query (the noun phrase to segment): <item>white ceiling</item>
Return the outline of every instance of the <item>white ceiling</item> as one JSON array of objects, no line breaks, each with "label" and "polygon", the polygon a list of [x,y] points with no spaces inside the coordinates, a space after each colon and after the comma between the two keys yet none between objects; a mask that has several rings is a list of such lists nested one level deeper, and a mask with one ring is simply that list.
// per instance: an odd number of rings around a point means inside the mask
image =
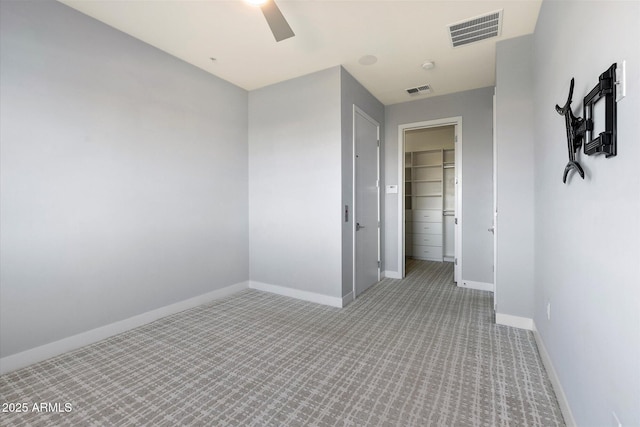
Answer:
[{"label": "white ceiling", "polygon": [[[410,0],[275,0],[297,36],[280,42],[275,41],[260,9],[241,0],[60,0],[65,4],[198,67],[247,90],[251,90],[340,64],[385,105],[495,85],[495,41],[533,33],[542,0],[462,1]],[[501,36],[455,49],[451,47],[447,27],[451,24],[503,8],[503,23]],[[431,85],[434,93],[410,97],[404,89],[424,84]],[[357,61],[365,55],[375,55],[379,61],[372,65],[362,65]],[[428,59],[435,61],[437,67],[427,72],[420,65]]]}]

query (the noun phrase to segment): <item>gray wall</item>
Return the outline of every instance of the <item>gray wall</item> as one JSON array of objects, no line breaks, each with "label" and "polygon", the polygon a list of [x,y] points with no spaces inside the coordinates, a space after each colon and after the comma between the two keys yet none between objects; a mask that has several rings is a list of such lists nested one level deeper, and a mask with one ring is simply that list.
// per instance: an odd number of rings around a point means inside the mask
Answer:
[{"label": "gray wall", "polygon": [[250,272],[251,280],[334,297],[342,297],[342,268],[341,242],[342,230],[341,131],[340,66],[253,91],[249,95],[249,176]]},{"label": "gray wall", "polygon": [[[381,164],[380,177],[381,204],[384,204],[384,165],[382,157],[384,153],[384,106],[341,66],[341,115],[342,137],[342,209],[348,204],[350,213],[348,223],[342,218],[342,297],[353,291],[353,236],[352,232],[353,194],[353,105],[356,105],[379,123],[381,141],[380,160]],[[381,233],[381,249],[384,248],[385,242],[383,233]],[[383,225],[384,205],[381,205],[381,223]],[[384,258],[381,265],[384,271]]]},{"label": "gray wall", "polygon": [[[616,412],[623,426],[640,426],[640,175],[637,170],[640,157],[640,52],[637,47],[640,36],[640,2],[616,1],[589,2],[545,1],[542,5],[533,44],[535,172],[535,295],[534,320],[559,376],[578,426],[612,426],[612,411]],[[565,103],[571,77],[575,77],[574,112],[582,116],[581,98],[597,84],[599,75],[613,63],[623,59],[627,60],[628,96],[618,104],[618,157],[607,159],[603,156],[578,156],[586,174],[584,181],[574,175],[565,186],[562,182],[562,174],[567,158],[564,121],[554,110],[554,105]],[[546,320],[546,304],[551,301],[551,321]]]},{"label": "gray wall", "polygon": [[0,348],[3,357],[243,281],[248,280],[247,92],[238,88],[56,2],[1,2],[0,120],[1,130]]},{"label": "gray wall", "polygon": [[534,291],[534,143],[532,123],[533,119],[531,56],[533,36],[529,35],[497,43],[496,60],[496,107],[497,171],[497,256],[496,285],[497,313],[533,319]]},{"label": "gray wall", "polygon": [[[440,96],[416,101],[386,106],[385,135],[385,174],[386,184],[398,184],[398,126],[403,124],[457,116],[462,116],[463,146],[462,154],[463,160],[462,178],[463,182],[463,270],[461,279],[489,283],[493,283],[493,237],[487,230],[493,222],[492,209],[493,188],[492,183],[492,156],[493,87]],[[387,194],[385,200],[385,251],[386,271],[399,271],[398,260],[398,194]]]}]

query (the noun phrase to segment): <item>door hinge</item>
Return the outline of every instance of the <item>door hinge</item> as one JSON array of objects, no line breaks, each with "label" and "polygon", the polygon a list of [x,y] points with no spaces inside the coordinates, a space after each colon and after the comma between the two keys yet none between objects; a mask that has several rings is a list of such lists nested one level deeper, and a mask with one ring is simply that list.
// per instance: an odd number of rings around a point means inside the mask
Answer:
[{"label": "door hinge", "polygon": [[378,138],[377,143],[377,147],[380,147],[380,141]]},{"label": "door hinge", "polygon": [[458,261],[456,257],[454,260],[454,264],[457,265],[458,263]]},{"label": "door hinge", "polygon": [[379,269],[381,268],[381,261],[377,261],[378,270]]},{"label": "door hinge", "polygon": [[455,140],[456,144],[458,141],[458,137],[459,136],[455,135]]},{"label": "door hinge", "polygon": [[380,221],[378,221],[378,228],[380,228]]},{"label": "door hinge", "polygon": [[454,224],[456,224],[457,226],[458,222],[458,218],[455,218],[454,220]]}]

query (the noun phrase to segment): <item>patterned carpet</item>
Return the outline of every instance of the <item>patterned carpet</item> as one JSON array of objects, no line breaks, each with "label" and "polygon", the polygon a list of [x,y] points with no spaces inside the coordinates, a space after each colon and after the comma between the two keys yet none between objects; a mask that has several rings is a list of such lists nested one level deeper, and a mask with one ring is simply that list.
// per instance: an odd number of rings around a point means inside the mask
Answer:
[{"label": "patterned carpet", "polygon": [[[565,425],[531,332],[492,324],[491,293],[456,288],[452,283],[451,264],[410,261],[406,280],[385,279],[343,310],[251,290],[165,318],[120,335],[0,377],[0,402],[28,403],[27,413],[0,413],[1,426],[175,426],[179,425],[234,426],[549,426]],[[33,403],[51,403],[41,411],[33,411]]]}]

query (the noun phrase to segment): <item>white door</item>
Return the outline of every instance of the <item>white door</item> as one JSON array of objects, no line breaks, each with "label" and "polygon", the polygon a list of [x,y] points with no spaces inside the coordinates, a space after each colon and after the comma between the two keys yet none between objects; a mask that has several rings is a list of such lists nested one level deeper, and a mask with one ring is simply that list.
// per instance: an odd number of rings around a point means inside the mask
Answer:
[{"label": "white door", "polygon": [[379,124],[354,105],[354,240],[354,298],[379,281],[380,276],[379,253],[379,184]]}]

